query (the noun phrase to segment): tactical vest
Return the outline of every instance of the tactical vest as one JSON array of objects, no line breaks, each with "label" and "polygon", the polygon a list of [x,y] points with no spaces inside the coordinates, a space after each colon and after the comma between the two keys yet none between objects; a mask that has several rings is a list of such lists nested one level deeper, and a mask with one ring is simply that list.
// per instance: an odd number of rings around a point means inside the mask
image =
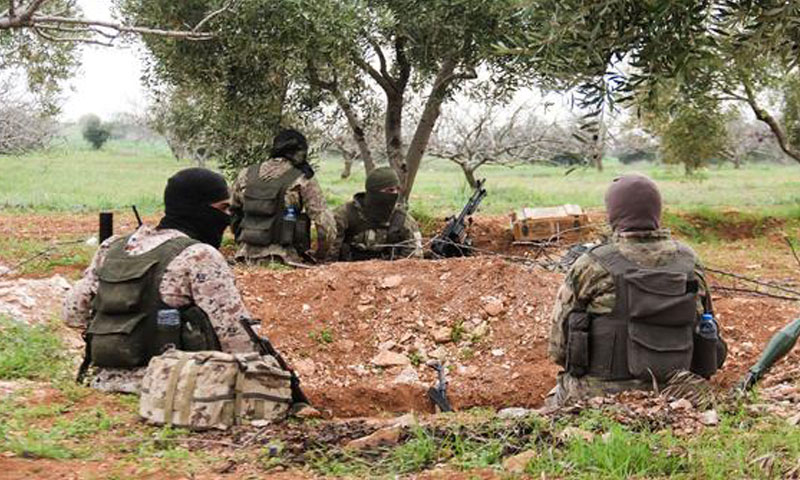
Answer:
[{"label": "tactical vest", "polygon": [[310,218],[303,212],[303,205],[297,205],[297,220],[293,222],[284,221],[285,199],[286,192],[304,172],[293,167],[277,178],[264,180],[259,177],[260,165],[254,165],[248,168],[243,203],[243,217],[236,240],[243,243],[260,246],[279,245],[287,247],[293,246],[301,253],[307,251],[310,247]]},{"label": "tactical vest", "polygon": [[160,354],[170,345],[186,351],[220,350],[219,341],[207,316],[199,307],[192,305],[178,310],[165,304],[161,297],[159,289],[165,270],[171,261],[186,248],[198,242],[186,237],[172,239],[143,254],[134,256],[127,255],[124,250],[129,237],[124,237],[111,244],[102,265],[98,270],[99,286],[93,302],[94,316],[87,330],[87,356],[93,364],[100,367],[131,368],[146,365],[152,357]]},{"label": "tactical vest", "polygon": [[665,382],[673,372],[691,369],[694,344],[694,329],[697,316],[696,305],[699,284],[694,272],[695,260],[691,251],[681,245],[669,264],[657,267],[643,267],[625,258],[615,245],[603,245],[593,249],[588,253],[612,275],[615,287],[616,304],[610,314],[593,317],[584,312],[571,313],[568,320],[567,371],[576,376],[588,375],[606,380],[627,380],[633,378],[650,381],[654,378],[659,382]]},{"label": "tactical vest", "polygon": [[398,245],[404,240],[402,230],[406,220],[406,212],[401,206],[394,209],[387,222],[381,223],[374,223],[365,218],[357,204],[357,199],[347,203],[346,210],[348,228],[345,232],[340,259],[344,261],[357,261],[375,259],[395,259],[395,255],[398,248],[390,245]]}]

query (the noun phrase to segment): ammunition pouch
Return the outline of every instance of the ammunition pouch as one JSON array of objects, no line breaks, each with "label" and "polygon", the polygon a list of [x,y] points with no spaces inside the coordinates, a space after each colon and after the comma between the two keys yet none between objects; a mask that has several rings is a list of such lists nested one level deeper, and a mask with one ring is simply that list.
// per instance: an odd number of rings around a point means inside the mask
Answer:
[{"label": "ammunition pouch", "polygon": [[576,377],[584,376],[588,371],[590,361],[589,340],[590,317],[588,313],[584,312],[572,312],[568,315],[567,322],[567,339],[566,362],[566,371]]},{"label": "ammunition pouch", "polygon": [[98,269],[99,285],[93,304],[95,314],[86,332],[88,350],[91,362],[95,366],[113,368],[133,368],[146,365],[152,357],[160,354],[169,346],[187,350],[220,350],[219,342],[207,316],[200,308],[194,305],[178,310],[168,306],[161,300],[159,287],[167,266],[180,252],[197,241],[183,237],[168,241],[143,255],[128,256],[123,251],[127,238],[123,238],[111,246],[102,266]]}]

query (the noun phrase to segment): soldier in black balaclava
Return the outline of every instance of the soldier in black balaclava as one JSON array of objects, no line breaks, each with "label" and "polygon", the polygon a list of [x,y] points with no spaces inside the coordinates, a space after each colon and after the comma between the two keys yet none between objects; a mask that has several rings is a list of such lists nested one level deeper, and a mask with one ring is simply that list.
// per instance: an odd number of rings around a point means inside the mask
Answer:
[{"label": "soldier in black balaclava", "polygon": [[[238,247],[236,260],[257,264],[275,262],[286,264],[294,264],[319,261],[325,258],[331,241],[336,235],[335,221],[327,207],[323,193],[308,161],[308,146],[306,138],[297,130],[285,129],[278,133],[273,141],[269,159],[241,170],[234,185],[231,205],[232,227]],[[317,233],[317,247],[315,252],[311,250],[311,226],[313,222]]]},{"label": "soldier in black balaclava", "polygon": [[398,201],[401,192],[400,181],[395,171],[389,167],[382,167],[374,170],[368,175],[365,183],[366,191],[356,194],[352,200],[341,206],[334,212],[338,234],[333,246],[331,255],[334,260],[347,261],[381,259],[422,258],[421,235],[417,223]]},{"label": "soldier in black balaclava", "polygon": [[156,228],[146,223],[129,235],[113,236],[101,244],[83,278],[68,292],[64,304],[64,315],[67,325],[82,330],[87,343],[87,355],[81,370],[83,374],[91,373],[91,386],[104,391],[137,393],[148,360],[171,345],[183,350],[218,350],[234,353],[256,351],[255,346],[239,321],[250,316],[234,283],[234,274],[218,249],[228,222],[229,192],[224,176],[203,168],[187,168],[170,177],[164,192],[165,214]]}]

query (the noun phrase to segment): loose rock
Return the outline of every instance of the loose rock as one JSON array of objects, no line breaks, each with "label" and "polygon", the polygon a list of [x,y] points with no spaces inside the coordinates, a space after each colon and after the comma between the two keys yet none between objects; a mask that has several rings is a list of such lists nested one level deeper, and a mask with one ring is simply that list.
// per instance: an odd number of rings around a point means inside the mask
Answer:
[{"label": "loose rock", "polygon": [[536,450],[531,449],[503,460],[503,468],[507,471],[513,473],[523,473],[529,462],[538,456],[538,454]]},{"label": "loose rock", "polygon": [[367,436],[356,439],[349,442],[345,447],[351,449],[360,450],[379,447],[380,446],[391,446],[397,444],[399,440],[401,432],[401,428],[398,426],[394,426],[381,429]]},{"label": "loose rock", "polygon": [[435,342],[440,344],[447,343],[451,341],[451,327],[443,327],[438,329],[434,330],[432,334]]},{"label": "loose rock", "polygon": [[370,361],[375,365],[381,367],[403,366],[410,365],[409,359],[404,355],[389,351],[383,350]]}]

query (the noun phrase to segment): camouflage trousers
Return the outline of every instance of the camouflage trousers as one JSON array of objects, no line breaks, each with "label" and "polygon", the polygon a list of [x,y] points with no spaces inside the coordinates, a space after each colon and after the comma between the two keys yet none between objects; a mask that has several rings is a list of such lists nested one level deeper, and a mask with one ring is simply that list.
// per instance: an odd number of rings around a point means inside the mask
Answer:
[{"label": "camouflage trousers", "polygon": [[636,379],[616,381],[606,380],[588,376],[577,377],[565,372],[560,372],[557,377],[556,386],[550,391],[545,399],[545,405],[549,407],[558,407],[571,404],[594,397],[614,394],[630,390],[644,390],[648,391],[653,389],[652,383]]},{"label": "camouflage trousers", "polygon": [[652,381],[645,381],[636,379],[611,381],[588,376],[576,377],[564,372],[558,373],[556,386],[550,391],[545,399],[545,405],[549,407],[558,407],[576,403],[593,397],[609,395],[631,390],[652,391],[657,388],[660,394],[666,397],[689,399],[694,405],[708,405],[713,399],[713,393],[709,381],[689,371],[680,371],[673,374],[665,384],[654,385]]}]

